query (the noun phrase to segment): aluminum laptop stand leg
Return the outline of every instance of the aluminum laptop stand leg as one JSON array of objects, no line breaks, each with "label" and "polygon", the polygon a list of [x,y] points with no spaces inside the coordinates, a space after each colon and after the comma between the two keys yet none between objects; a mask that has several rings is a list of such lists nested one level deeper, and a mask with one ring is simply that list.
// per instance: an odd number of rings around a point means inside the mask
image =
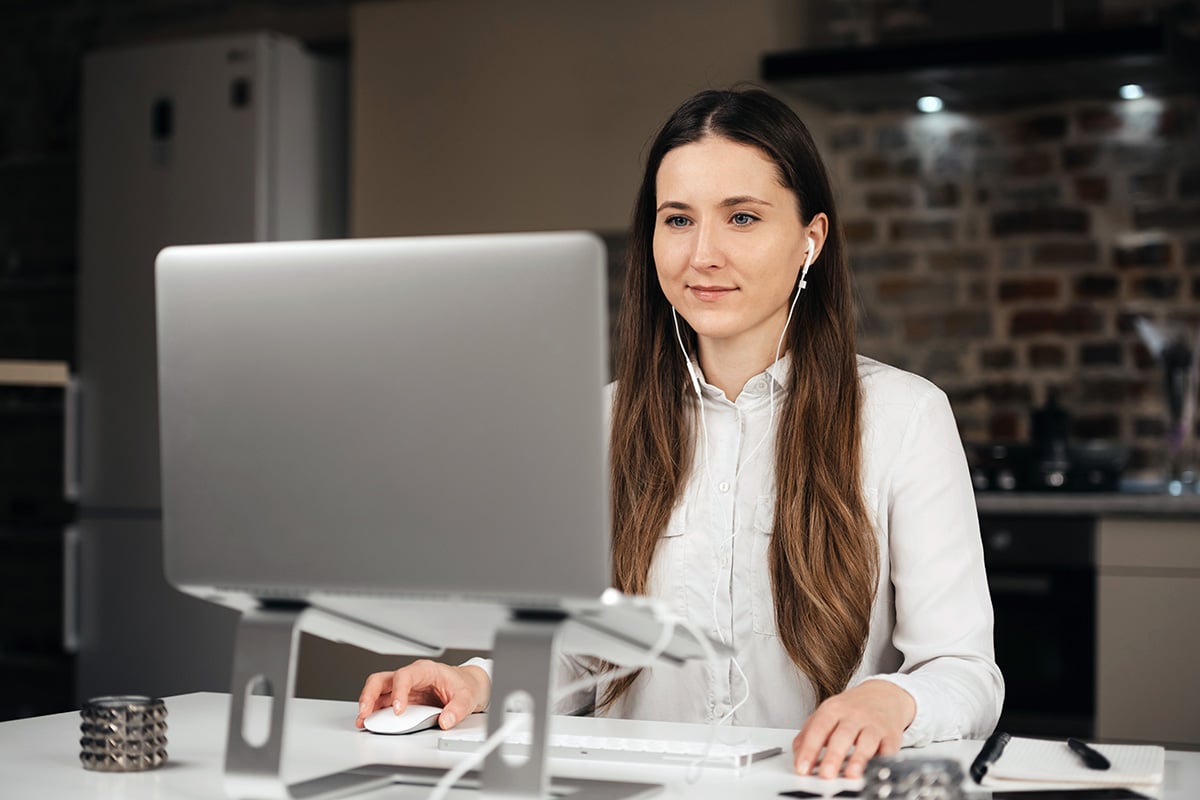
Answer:
[{"label": "aluminum laptop stand leg", "polygon": [[[238,800],[321,800],[390,787],[388,798],[425,798],[445,773],[443,769],[381,764],[371,764],[288,785],[282,777],[283,747],[287,705],[293,693],[303,607],[259,608],[243,612],[236,633],[225,769],[225,794]],[[487,756],[482,773],[469,772],[456,784],[449,797],[503,798],[507,800],[550,800],[555,797],[576,800],[629,800],[651,796],[662,789],[662,785],[576,779],[550,779],[546,767],[546,735],[552,707],[552,677],[555,669],[556,643],[564,621],[560,618],[531,618],[518,616],[497,631],[495,641],[496,679],[492,695],[496,709],[488,718],[488,733],[495,732],[504,721],[503,700],[519,692],[532,700],[531,757],[522,765],[509,765],[497,749]],[[264,736],[256,737],[247,728],[247,707],[266,698],[252,699],[253,690],[265,681],[272,693],[269,723]]]},{"label": "aluminum laptop stand leg", "polygon": [[649,796],[661,790],[662,785],[566,779],[551,779],[547,767],[547,740],[549,723],[554,704],[553,679],[563,618],[518,615],[497,631],[493,654],[495,663],[491,707],[488,717],[488,736],[494,734],[505,721],[504,705],[507,698],[518,693],[527,696],[533,705],[529,708],[531,729],[529,758],[521,765],[508,764],[497,747],[484,761],[482,786],[484,795],[525,800],[568,796],[574,800],[614,800]]}]

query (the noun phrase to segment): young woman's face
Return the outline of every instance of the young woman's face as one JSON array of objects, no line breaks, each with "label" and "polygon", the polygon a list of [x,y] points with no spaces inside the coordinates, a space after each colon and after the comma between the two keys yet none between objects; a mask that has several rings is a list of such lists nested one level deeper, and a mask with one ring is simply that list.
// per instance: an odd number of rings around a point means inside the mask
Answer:
[{"label": "young woman's face", "polygon": [[720,339],[725,344],[747,344],[773,353],[785,321],[796,279],[805,261],[808,232],[801,219],[795,194],[780,184],[776,166],[759,148],[711,136],[671,150],[661,162],[656,179],[657,212],[653,240],[653,253],[659,282],[667,299],[698,334],[702,345]]}]

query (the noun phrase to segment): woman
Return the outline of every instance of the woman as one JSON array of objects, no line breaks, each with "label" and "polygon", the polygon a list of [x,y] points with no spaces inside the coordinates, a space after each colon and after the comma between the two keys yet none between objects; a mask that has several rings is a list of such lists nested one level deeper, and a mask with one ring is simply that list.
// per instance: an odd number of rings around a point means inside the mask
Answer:
[{"label": "woman", "polygon": [[[795,768],[803,774],[860,776],[869,757],[936,740],[986,735],[998,719],[1004,686],[993,657],[991,613],[972,487],[946,395],[925,380],[856,355],[852,289],[827,172],[805,126],[784,104],[762,91],[700,92],[675,111],[653,143],[634,211],[612,412],[613,576],[617,589],[658,596],[737,651],[718,666],[701,662],[601,683],[595,699],[598,712],[638,718],[695,721],[730,719],[736,724],[800,728],[793,744]],[[359,720],[383,705],[435,698],[444,704],[443,728],[487,704],[489,677],[479,663],[458,667],[420,662],[404,669],[370,676],[361,695]]]}]

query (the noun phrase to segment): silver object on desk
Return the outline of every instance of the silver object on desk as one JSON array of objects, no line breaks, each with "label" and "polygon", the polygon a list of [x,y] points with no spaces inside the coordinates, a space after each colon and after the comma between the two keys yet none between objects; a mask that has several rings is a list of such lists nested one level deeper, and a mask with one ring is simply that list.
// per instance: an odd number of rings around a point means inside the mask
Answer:
[{"label": "silver object on desk", "polygon": [[933,758],[875,757],[868,762],[864,775],[864,787],[860,796],[866,800],[961,800],[965,797],[962,786],[964,774],[960,764],[955,759]]},{"label": "silver object on desk", "polygon": [[159,767],[167,761],[166,715],[167,711],[163,700],[144,696],[128,695],[99,697],[86,700],[81,709],[80,761],[85,770],[116,772],[142,771]]}]

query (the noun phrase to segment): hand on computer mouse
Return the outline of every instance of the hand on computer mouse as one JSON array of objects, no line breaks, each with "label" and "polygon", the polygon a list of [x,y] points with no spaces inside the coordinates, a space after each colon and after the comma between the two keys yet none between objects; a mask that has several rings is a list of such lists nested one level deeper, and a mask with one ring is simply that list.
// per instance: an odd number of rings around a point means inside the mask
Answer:
[{"label": "hand on computer mouse", "polygon": [[411,702],[401,714],[396,714],[392,708],[384,707],[365,717],[364,726],[367,731],[379,734],[408,734],[431,728],[438,724],[438,720],[443,709],[439,706],[430,706]]},{"label": "hand on computer mouse", "polygon": [[360,694],[356,727],[363,728],[365,718],[377,710],[391,706],[395,713],[401,713],[411,703],[442,706],[442,712],[438,719],[438,726],[448,730],[468,715],[486,709],[490,696],[490,679],[484,670],[475,666],[458,667],[423,659],[395,671],[374,673],[368,677]]}]

